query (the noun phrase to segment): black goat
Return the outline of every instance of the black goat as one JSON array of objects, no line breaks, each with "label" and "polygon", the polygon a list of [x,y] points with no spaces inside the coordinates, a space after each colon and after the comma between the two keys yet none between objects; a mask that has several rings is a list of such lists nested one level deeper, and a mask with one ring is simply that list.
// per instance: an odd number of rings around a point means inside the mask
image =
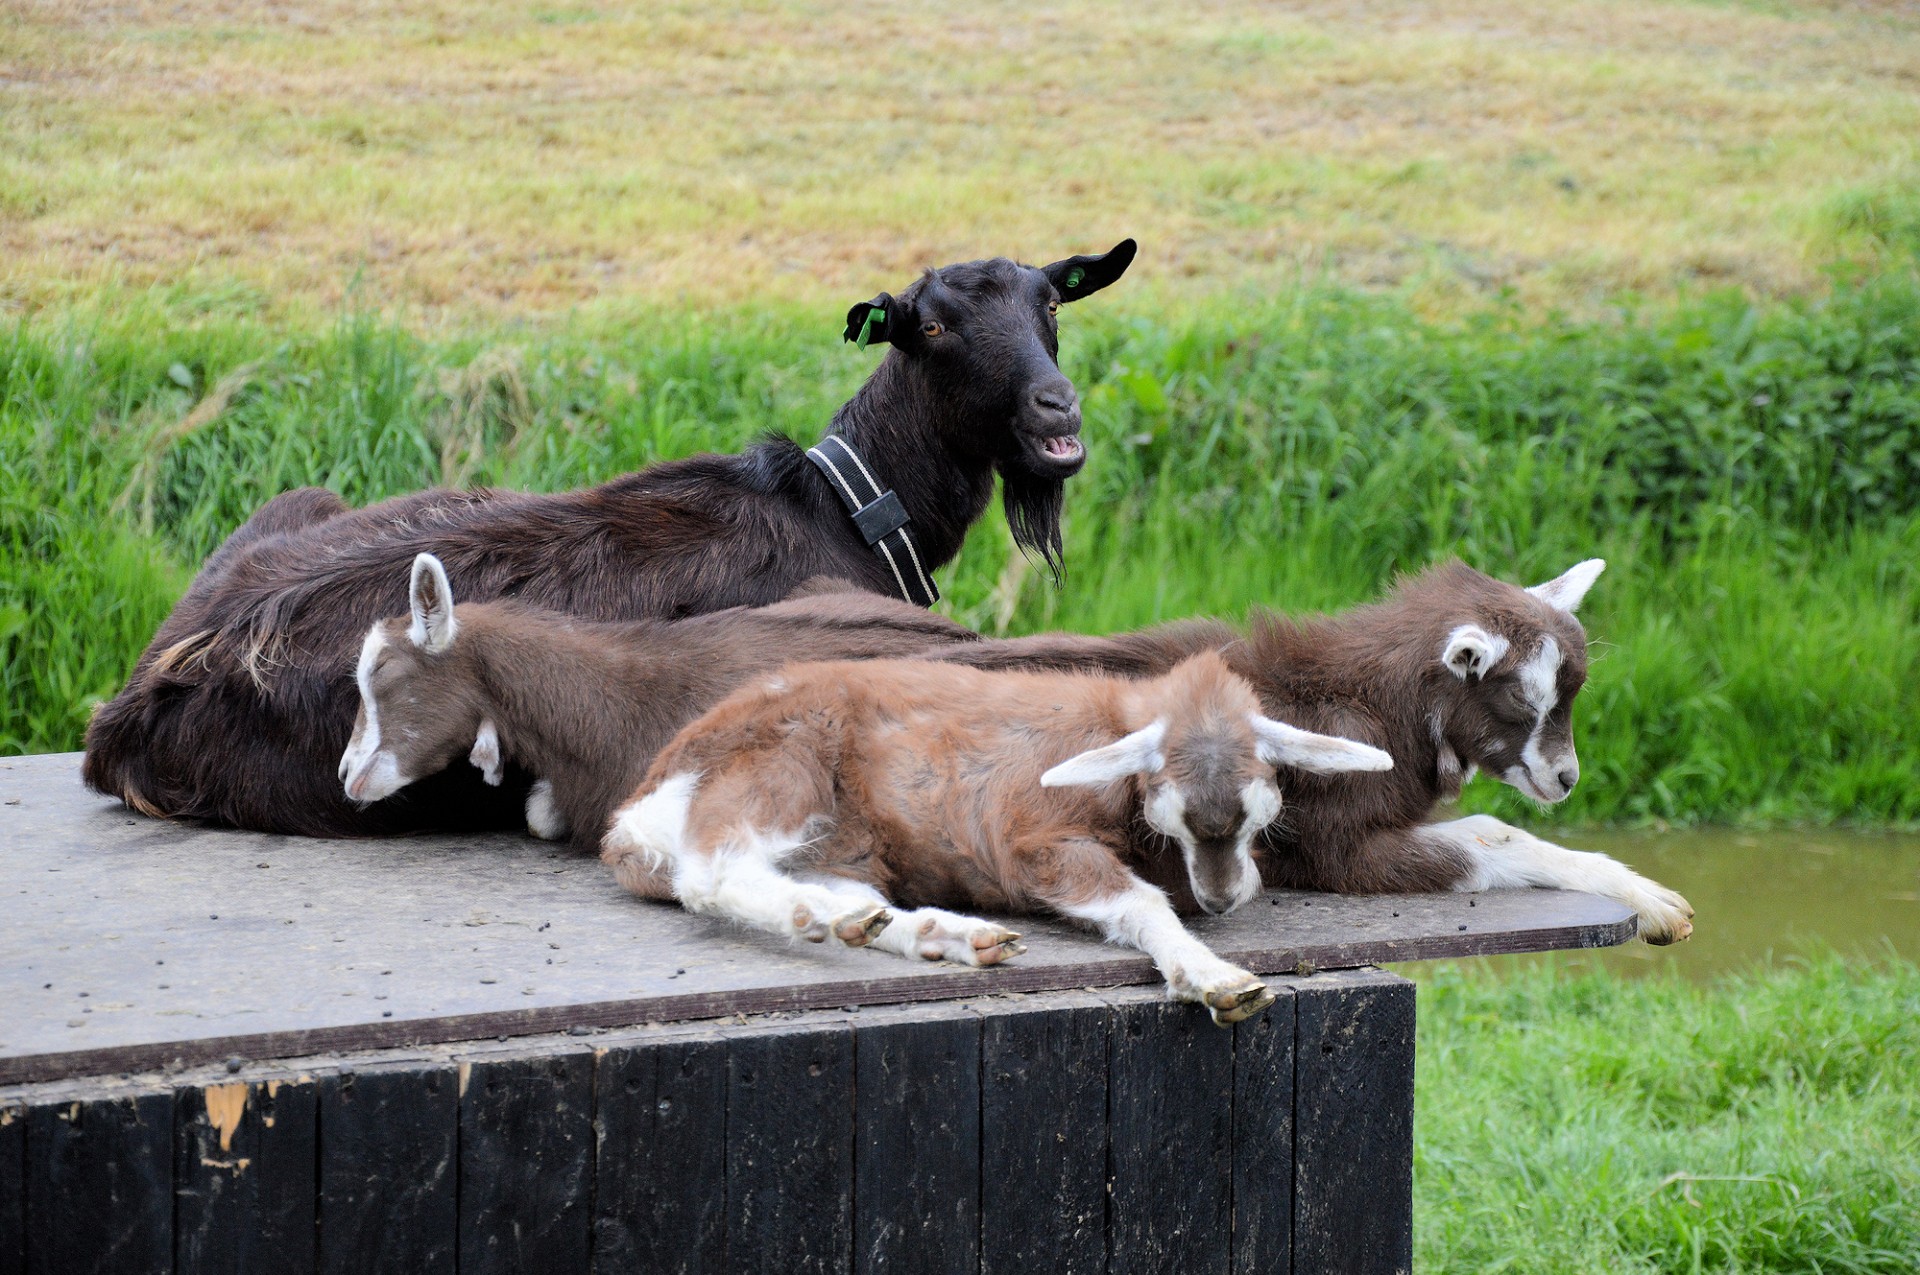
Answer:
[{"label": "black goat", "polygon": [[[1001,258],[931,269],[902,292],[853,306],[845,338],[891,346],[875,373],[834,416],[820,461],[786,438],[772,437],[737,456],[706,455],[654,466],[595,488],[557,495],[435,490],[352,511],[328,491],[305,488],[274,498],[215,552],[138,661],[128,684],[91,722],[82,776],[90,786],[150,815],[202,819],[259,830],[316,835],[372,835],[425,827],[518,826],[525,787],[490,788],[464,766],[415,789],[411,800],[360,808],[346,802],[334,772],[355,713],[354,656],[373,621],[406,610],[405,580],[415,554],[436,554],[472,601],[509,597],[593,620],[674,617],[778,601],[809,577],[831,574],[897,597],[952,559],[988,503],[997,471],[1014,537],[1059,569],[1062,484],[1084,464],[1077,393],[1057,365],[1056,309],[1117,281],[1136,252],[1130,239],[1101,256],[1075,257],[1038,269]],[[894,508],[871,498],[890,488],[910,522],[908,552],[879,553],[871,516]],[[869,512],[858,529],[842,504],[848,477]]]}]

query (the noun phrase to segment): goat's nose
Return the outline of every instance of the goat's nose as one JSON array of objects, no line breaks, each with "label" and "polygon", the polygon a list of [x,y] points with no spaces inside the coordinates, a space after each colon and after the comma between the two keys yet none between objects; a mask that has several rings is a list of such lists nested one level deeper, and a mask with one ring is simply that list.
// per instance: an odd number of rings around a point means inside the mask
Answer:
[{"label": "goat's nose", "polygon": [[1065,414],[1073,411],[1077,405],[1077,395],[1070,385],[1044,386],[1035,390],[1032,397],[1034,404],[1041,409],[1057,413]]},{"label": "goat's nose", "polygon": [[348,775],[349,768],[347,758],[343,757],[337,768],[337,777],[344,783]]},{"label": "goat's nose", "polygon": [[1570,793],[1578,781],[1579,773],[1577,768],[1567,768],[1559,771],[1557,777],[1564,790]]}]

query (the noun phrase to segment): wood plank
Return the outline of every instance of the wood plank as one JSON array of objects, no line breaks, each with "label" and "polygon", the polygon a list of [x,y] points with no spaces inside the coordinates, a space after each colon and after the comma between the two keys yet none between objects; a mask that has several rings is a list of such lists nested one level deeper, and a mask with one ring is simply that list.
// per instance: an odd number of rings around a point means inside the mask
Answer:
[{"label": "wood plank", "polygon": [[980,1268],[983,1275],[1021,1275],[1026,1272],[1053,1271],[1065,1275],[1098,1275],[1106,1270],[1107,1063],[1110,1005],[1096,993],[1080,992],[997,998],[971,1004],[982,1020],[981,1105],[981,1211]]},{"label": "wood plank", "polygon": [[176,1091],[174,1241],[174,1263],[180,1271],[243,1274],[267,1269],[299,1275],[315,1271],[316,1163],[318,1088],[311,1080],[293,1079],[183,1087]]},{"label": "wood plank", "polygon": [[1377,1275],[1412,1269],[1412,1181],[1415,994],[1412,982],[1377,971],[1351,971],[1305,980],[1296,986],[1296,1084],[1294,1265],[1299,1270]]},{"label": "wood plank", "polygon": [[23,1104],[0,1102],[0,1275],[22,1275],[25,1269],[26,1109]]},{"label": "wood plank", "polygon": [[1234,1072],[1232,1178],[1233,1220],[1232,1269],[1236,1275],[1285,1275],[1293,1270],[1292,1234],[1294,1202],[1293,1183],[1296,1022],[1292,985],[1275,982],[1276,1000],[1262,1015],[1234,1027]]},{"label": "wood plank", "polygon": [[935,1005],[861,1015],[854,1023],[855,1081],[855,1169],[853,1199],[854,1270],[862,1275],[969,1275],[979,1269],[981,1154],[981,1028],[979,1019],[959,1005]]},{"label": "wood plank", "polygon": [[[257,1060],[729,1016],[1159,982],[1148,960],[1043,917],[1018,919],[1031,950],[1006,966],[980,971],[827,946],[795,945],[624,894],[594,858],[518,836],[429,837],[371,841],[319,841],[177,826],[137,816],[80,788],[73,756],[0,758],[0,923],[11,940],[0,960],[0,1000],[12,1013],[0,1027],[0,1085],[219,1062],[231,1056]],[[1226,958],[1261,972],[1624,942],[1634,931],[1630,911],[1615,902],[1549,891],[1496,891],[1483,894],[1360,898],[1274,893],[1224,918],[1197,918],[1193,930]],[[137,894],[143,900],[137,927],[115,901]]]},{"label": "wood plank", "polygon": [[32,1107],[27,1114],[26,1159],[26,1270],[35,1275],[159,1275],[173,1270],[173,1096],[165,1092]]},{"label": "wood plank", "polygon": [[603,1051],[596,1066],[595,1111],[597,1150],[593,1267],[596,1272],[718,1273],[725,1271],[728,1056],[727,1039],[716,1033],[688,1033],[653,1042],[617,1046]]},{"label": "wood plank", "polygon": [[852,1253],[853,1123],[853,1033],[845,1023],[777,1028],[729,1040],[728,1104],[726,1126],[728,1220],[726,1262],[728,1270],[798,1273],[849,1271]]},{"label": "wood plank", "polygon": [[589,1264],[593,1142],[593,1057],[587,1050],[544,1057],[463,1062],[460,1067],[459,1216],[459,1265],[462,1275],[572,1273],[585,1270]]},{"label": "wood plank", "polygon": [[1109,1044],[1109,1271],[1116,1275],[1159,1273],[1170,1275],[1227,1275],[1231,1249],[1233,1160],[1234,1033],[1214,1025],[1208,1014],[1194,1005],[1168,1002],[1159,991],[1129,989],[1108,995],[1113,1012]]},{"label": "wood plank", "polygon": [[319,1086],[320,1145],[318,1250],[320,1270],[327,1275],[365,1275],[371,1271],[405,1271],[417,1275],[454,1271],[456,1258],[457,1204],[458,1079],[456,1066],[399,1063],[322,1077]]}]

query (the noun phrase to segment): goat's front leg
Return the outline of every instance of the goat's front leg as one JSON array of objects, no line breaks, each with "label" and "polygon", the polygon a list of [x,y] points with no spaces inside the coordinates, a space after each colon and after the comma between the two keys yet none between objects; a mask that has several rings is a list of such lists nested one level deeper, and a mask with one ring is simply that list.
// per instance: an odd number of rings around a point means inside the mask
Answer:
[{"label": "goat's front leg", "polygon": [[1216,1023],[1224,1027],[1254,1016],[1274,1001],[1276,995],[1251,973],[1222,960],[1186,929],[1162,891],[1124,871],[1127,884],[1119,891],[1090,898],[1050,901],[1063,914],[1097,927],[1108,941],[1133,947],[1146,953],[1168,982],[1169,995],[1174,999],[1205,1004]]},{"label": "goat's front leg", "polygon": [[1600,853],[1575,851],[1550,843],[1485,814],[1419,827],[1413,835],[1428,845],[1456,852],[1464,858],[1466,873],[1452,888],[1460,892],[1506,887],[1542,887],[1583,891],[1618,900],[1633,908],[1639,919],[1639,935],[1650,944],[1666,945],[1691,936],[1693,909],[1681,895],[1637,873],[1616,860]]}]

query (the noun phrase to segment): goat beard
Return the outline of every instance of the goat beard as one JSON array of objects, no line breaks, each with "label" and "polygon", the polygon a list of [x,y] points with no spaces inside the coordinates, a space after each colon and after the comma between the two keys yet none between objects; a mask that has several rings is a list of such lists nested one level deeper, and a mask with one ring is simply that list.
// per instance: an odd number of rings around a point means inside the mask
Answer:
[{"label": "goat beard", "polygon": [[1038,555],[1046,564],[1057,587],[1061,580],[1063,551],[1061,524],[1065,485],[1062,480],[1035,476],[1016,465],[1002,467],[1003,508],[1015,543],[1025,552]]}]

